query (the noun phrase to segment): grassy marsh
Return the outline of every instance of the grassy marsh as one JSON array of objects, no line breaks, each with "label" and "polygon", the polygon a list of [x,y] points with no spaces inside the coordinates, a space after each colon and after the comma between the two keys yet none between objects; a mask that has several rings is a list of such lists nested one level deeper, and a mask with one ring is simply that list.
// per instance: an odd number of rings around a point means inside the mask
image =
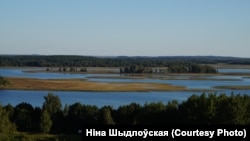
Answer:
[{"label": "grassy marsh", "polygon": [[47,79],[43,79],[23,78],[6,78],[9,82],[10,84],[5,86],[1,86],[0,88],[2,89],[23,90],[52,90],[57,91],[55,90],[62,91],[125,91],[176,91],[180,91],[185,90],[187,89],[183,86],[175,86],[168,84],[145,83],[111,83],[95,82],[91,82],[80,79],[62,79],[64,80],[58,79],[49,80]]}]

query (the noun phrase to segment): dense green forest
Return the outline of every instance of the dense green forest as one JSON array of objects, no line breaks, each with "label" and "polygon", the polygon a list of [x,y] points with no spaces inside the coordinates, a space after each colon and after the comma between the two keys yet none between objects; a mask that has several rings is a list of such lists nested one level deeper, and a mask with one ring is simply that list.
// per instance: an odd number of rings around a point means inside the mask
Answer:
[{"label": "dense green forest", "polygon": [[245,95],[233,94],[233,93],[229,96],[224,94],[208,93],[203,93],[200,95],[193,95],[181,103],[175,100],[166,102],[167,103],[161,102],[146,103],[142,105],[135,103],[121,106],[115,109],[111,106],[104,106],[99,108],[96,106],[77,103],[70,105],[62,105],[59,97],[49,92],[44,98],[44,102],[42,107],[33,107],[31,104],[23,102],[15,106],[9,105],[0,105],[0,133],[10,133],[15,130],[25,132],[34,132],[64,134],[77,134],[79,129],[82,129],[82,125],[151,125],[149,124],[158,125],[181,125],[185,124],[194,125],[250,125],[250,96]]},{"label": "dense green forest", "polygon": [[43,66],[43,67],[56,66],[66,66],[89,67],[124,67],[134,65],[146,67],[167,67],[173,64],[187,64],[191,63],[198,64],[214,64],[218,63],[235,64],[250,64],[250,58],[225,57],[207,56],[174,56],[170,57],[166,56],[158,57],[128,57],[124,56],[110,57],[103,57],[87,56],[65,55],[0,55],[0,66],[34,66],[38,67]]},{"label": "dense green forest", "polygon": [[[67,71],[68,69],[72,72],[76,70],[77,67],[79,67],[81,72],[87,72],[86,67],[120,67],[120,73],[151,73],[155,72],[172,73],[216,73],[217,71],[216,69],[208,65],[209,64],[221,63],[234,64],[250,64],[250,59],[244,58],[225,57],[205,56],[190,56],[160,57],[128,57],[124,56],[112,57],[104,57],[84,56],[62,55],[53,55],[49,56],[41,55],[0,55],[0,66],[13,66],[20,67],[24,66],[33,67],[48,67],[48,72],[50,67],[59,67],[59,71]],[[168,69],[156,70],[156,67],[164,67]]]},{"label": "dense green forest", "polygon": [[133,65],[145,67],[166,67],[174,65],[183,64],[214,64],[218,63],[235,64],[250,64],[250,58],[225,57],[209,56],[177,56],[143,57],[128,57],[124,56],[110,57],[101,57],[87,56],[65,55],[0,55],[0,66],[28,66],[43,67],[58,66],[56,67],[65,66],[90,67],[125,67]]}]

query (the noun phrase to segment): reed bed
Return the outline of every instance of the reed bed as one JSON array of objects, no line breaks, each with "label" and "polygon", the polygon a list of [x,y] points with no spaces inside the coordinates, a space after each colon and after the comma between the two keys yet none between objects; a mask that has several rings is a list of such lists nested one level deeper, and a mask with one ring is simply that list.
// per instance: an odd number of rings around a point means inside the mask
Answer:
[{"label": "reed bed", "polygon": [[3,86],[0,87],[2,89],[23,90],[44,90],[65,91],[120,91],[124,92],[129,91],[178,91],[185,90],[187,89],[183,86],[175,86],[168,84],[145,83],[120,83],[96,82],[92,82],[81,79],[50,79],[43,79],[23,78],[5,78],[9,81],[9,85]]}]

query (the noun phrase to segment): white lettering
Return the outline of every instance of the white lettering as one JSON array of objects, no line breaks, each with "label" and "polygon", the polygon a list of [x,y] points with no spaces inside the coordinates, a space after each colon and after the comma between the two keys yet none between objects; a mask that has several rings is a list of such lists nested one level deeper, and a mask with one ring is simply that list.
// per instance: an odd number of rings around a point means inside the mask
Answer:
[{"label": "white lettering", "polygon": [[214,136],[214,132],[216,131],[201,131],[197,129],[198,130],[188,131],[183,131],[179,129],[174,129],[176,130],[172,130],[172,137],[174,138],[175,136],[179,137],[177,136],[206,136],[210,138],[212,138]]},{"label": "white lettering", "polygon": [[106,136],[106,132],[104,131],[97,131],[94,129],[86,129],[86,136]]},{"label": "white lettering", "polygon": [[109,136],[117,136],[117,129],[109,129]]},{"label": "white lettering", "polygon": [[244,136],[244,131],[240,131],[236,129],[237,130],[231,131],[229,131],[225,129],[217,129],[217,136]]}]

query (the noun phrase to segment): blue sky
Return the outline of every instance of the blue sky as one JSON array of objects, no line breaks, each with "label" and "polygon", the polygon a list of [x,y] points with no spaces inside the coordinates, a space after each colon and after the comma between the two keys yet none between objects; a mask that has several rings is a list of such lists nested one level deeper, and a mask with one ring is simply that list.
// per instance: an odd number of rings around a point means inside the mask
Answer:
[{"label": "blue sky", "polygon": [[0,0],[0,54],[31,54],[54,55],[83,55],[106,56],[117,56],[121,55],[130,56],[168,56],[183,55],[187,56],[196,55],[214,55],[223,56],[250,57],[250,0]]}]

